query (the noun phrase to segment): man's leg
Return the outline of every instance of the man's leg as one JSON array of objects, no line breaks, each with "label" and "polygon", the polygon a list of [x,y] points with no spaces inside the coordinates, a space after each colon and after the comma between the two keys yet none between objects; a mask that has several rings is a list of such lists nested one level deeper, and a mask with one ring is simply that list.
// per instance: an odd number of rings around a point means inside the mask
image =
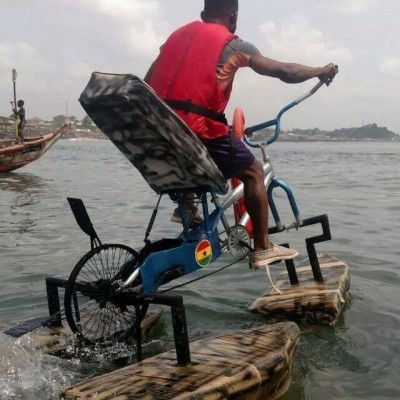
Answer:
[{"label": "man's leg", "polygon": [[254,245],[255,251],[264,250],[270,247],[268,236],[268,199],[264,183],[263,170],[262,165],[259,161],[255,160],[251,166],[244,170],[238,177],[244,183],[244,201],[245,207],[250,217],[252,223],[254,235]]},{"label": "man's leg", "polygon": [[254,250],[250,255],[250,267],[256,269],[271,263],[285,259],[291,259],[299,255],[296,250],[290,249],[274,244],[270,243],[268,236],[268,198],[266,189],[264,185],[264,178],[262,165],[259,161],[255,160],[251,166],[245,169],[238,177],[244,183],[244,199],[245,207],[250,217],[252,223],[254,235]]},{"label": "man's leg", "polygon": [[232,158],[231,151],[231,139],[229,135],[215,140],[202,140],[217,165],[227,180],[235,176],[242,181],[244,185],[244,199],[245,207],[250,217],[252,223],[254,235],[254,246],[256,251],[265,250],[269,247],[268,232],[268,200],[266,190],[264,184],[263,168],[261,164],[242,141],[237,141],[237,149],[236,156]]},{"label": "man's leg", "polygon": [[254,158],[254,156],[242,141],[237,141],[237,152],[234,158],[231,154],[231,144],[230,137],[227,136],[222,138],[214,140],[202,140],[209,152],[226,179],[236,177],[242,181],[244,185],[244,199],[245,207],[250,217],[253,226],[254,240],[254,250],[250,255],[250,266],[255,269],[283,259],[291,259],[299,255],[296,250],[289,249],[270,243],[268,237],[268,202],[267,193],[264,183],[264,177],[262,164]]},{"label": "man's leg", "polygon": [[[194,201],[193,200],[195,197],[195,193],[186,193],[185,196],[186,199],[184,203],[184,207],[187,219],[191,219],[193,225],[194,224],[199,224],[203,222],[203,218],[201,216],[198,211],[198,205],[195,205]],[[176,208],[173,213],[171,220],[173,222],[182,223],[182,218],[180,214],[180,212],[178,208]]]},{"label": "man's leg", "polygon": [[25,125],[25,121],[20,121],[20,123],[18,125],[18,135],[21,141],[24,141],[24,136],[23,132]]},{"label": "man's leg", "polygon": [[21,132],[21,122],[18,123],[17,132],[18,138],[21,142],[22,141]]}]

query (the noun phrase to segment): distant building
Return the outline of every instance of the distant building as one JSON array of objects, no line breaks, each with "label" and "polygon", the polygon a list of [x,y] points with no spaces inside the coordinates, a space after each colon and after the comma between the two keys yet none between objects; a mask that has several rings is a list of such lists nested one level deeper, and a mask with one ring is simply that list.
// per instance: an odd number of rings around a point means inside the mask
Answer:
[{"label": "distant building", "polygon": [[0,125],[11,125],[15,123],[15,119],[7,117],[1,117],[0,115]]},{"label": "distant building", "polygon": [[77,118],[74,116],[67,116],[69,117],[65,117],[65,123],[76,124],[77,122]]},{"label": "distant building", "polygon": [[55,126],[61,126],[65,124],[70,122],[68,118],[64,115],[58,115],[54,117],[53,116],[53,121],[52,121]]},{"label": "distant building", "polygon": [[45,125],[45,121],[37,117],[35,117],[28,119],[27,122],[28,125],[37,127],[39,126],[43,126]]}]

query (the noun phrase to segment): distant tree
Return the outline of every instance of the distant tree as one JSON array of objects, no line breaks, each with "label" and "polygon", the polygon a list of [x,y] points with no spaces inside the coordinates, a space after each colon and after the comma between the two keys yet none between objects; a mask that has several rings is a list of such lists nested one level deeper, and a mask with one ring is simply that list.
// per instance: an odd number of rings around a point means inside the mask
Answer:
[{"label": "distant tree", "polygon": [[66,116],[64,115],[58,115],[54,117],[52,121],[55,126],[62,126],[66,121]]},{"label": "distant tree", "polygon": [[88,115],[84,115],[86,116],[82,119],[82,126],[85,128],[89,128],[91,127],[93,123],[91,119]]}]

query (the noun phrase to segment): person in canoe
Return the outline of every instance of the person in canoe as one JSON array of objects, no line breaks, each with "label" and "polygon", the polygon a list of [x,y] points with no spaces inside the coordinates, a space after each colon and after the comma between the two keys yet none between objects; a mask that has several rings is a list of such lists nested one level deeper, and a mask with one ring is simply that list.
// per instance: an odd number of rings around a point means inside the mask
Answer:
[{"label": "person in canoe", "polygon": [[[291,259],[298,255],[298,251],[273,244],[268,239],[268,200],[264,185],[262,165],[253,155],[243,142],[235,140],[234,135],[230,134],[224,111],[229,100],[235,75],[240,67],[249,67],[258,74],[279,79],[286,83],[300,83],[315,77],[329,85],[338,71],[334,63],[315,68],[295,63],[280,62],[263,56],[253,44],[242,40],[235,35],[238,17],[238,0],[205,0],[204,9],[201,14],[202,21],[191,22],[172,33],[160,49],[160,54],[151,66],[144,79],[167,104],[172,107],[204,144],[226,179],[236,177],[244,183],[244,202],[253,226],[254,236],[254,251],[250,253],[250,267],[256,269],[278,260]],[[175,210],[172,220],[177,222],[179,216]],[[199,214],[196,219],[202,220]]]},{"label": "person in canoe", "polygon": [[24,130],[26,123],[26,117],[25,112],[24,101],[22,100],[18,100],[17,104],[18,108],[18,111],[15,107],[13,110],[15,116],[19,118],[18,131],[18,136],[21,141],[24,141]]}]

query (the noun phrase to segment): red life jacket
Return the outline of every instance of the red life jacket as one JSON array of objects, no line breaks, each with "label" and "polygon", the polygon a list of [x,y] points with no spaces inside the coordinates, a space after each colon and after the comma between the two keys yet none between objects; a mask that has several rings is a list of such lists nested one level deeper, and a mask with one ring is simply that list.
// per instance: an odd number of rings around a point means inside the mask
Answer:
[{"label": "red life jacket", "polygon": [[[226,120],[223,113],[229,100],[232,88],[232,82],[225,90],[221,89],[216,77],[218,61],[226,45],[236,36],[230,33],[224,25],[196,21],[182,27],[173,33],[162,47],[158,58],[151,73],[149,83],[156,93],[172,107],[187,124],[196,135],[205,139],[213,139],[226,135],[228,131]],[[185,108],[180,105],[184,102],[194,107]]]}]

